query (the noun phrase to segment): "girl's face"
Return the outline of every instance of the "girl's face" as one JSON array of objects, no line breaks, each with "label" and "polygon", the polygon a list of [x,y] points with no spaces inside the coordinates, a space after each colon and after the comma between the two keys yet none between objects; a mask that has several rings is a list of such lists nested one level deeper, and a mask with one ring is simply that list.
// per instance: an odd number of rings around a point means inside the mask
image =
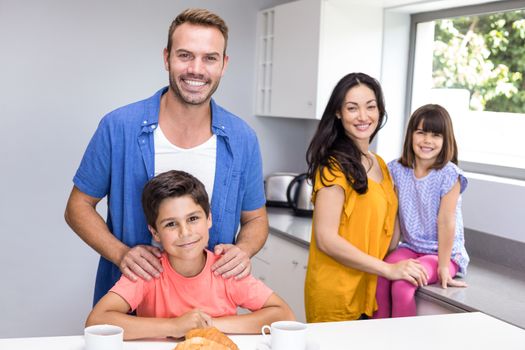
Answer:
[{"label": "girl's face", "polygon": [[379,112],[375,94],[370,88],[365,85],[357,85],[349,90],[346,94],[344,102],[341,110],[337,116],[341,121],[346,134],[349,137],[357,143],[369,142],[371,136],[378,126]]},{"label": "girl's face", "polygon": [[412,135],[412,145],[415,156],[416,162],[427,162],[434,163],[441,151],[443,146],[443,135],[430,132],[423,131],[423,119],[419,124],[415,130]]}]

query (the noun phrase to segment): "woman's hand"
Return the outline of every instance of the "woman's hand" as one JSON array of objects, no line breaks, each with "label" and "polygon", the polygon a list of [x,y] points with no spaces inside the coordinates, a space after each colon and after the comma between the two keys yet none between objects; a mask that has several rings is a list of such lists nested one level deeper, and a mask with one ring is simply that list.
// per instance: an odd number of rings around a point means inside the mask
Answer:
[{"label": "woman's hand", "polygon": [[424,267],[420,263],[420,262],[414,259],[406,259],[393,264],[388,264],[389,268],[386,277],[391,280],[405,280],[411,283],[416,286],[422,286],[427,285],[428,281],[428,275]]},{"label": "woman's hand", "polygon": [[467,287],[467,284],[463,281],[455,280],[450,276],[450,272],[448,266],[446,267],[438,267],[437,272],[438,279],[440,284],[443,289],[447,289],[447,286],[456,287]]}]

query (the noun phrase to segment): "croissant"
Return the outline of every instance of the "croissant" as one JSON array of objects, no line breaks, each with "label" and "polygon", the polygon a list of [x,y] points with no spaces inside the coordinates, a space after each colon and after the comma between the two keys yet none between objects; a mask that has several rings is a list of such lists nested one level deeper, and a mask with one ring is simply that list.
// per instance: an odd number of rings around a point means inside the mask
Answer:
[{"label": "croissant", "polygon": [[226,346],[211,340],[201,337],[194,337],[177,344],[174,350],[230,350],[230,348]]},{"label": "croissant", "polygon": [[209,327],[207,328],[198,328],[188,331],[185,336],[186,340],[183,342],[178,344],[175,349],[180,350],[195,350],[200,349],[205,350],[239,350],[236,344],[228,337],[223,333],[214,327]]}]

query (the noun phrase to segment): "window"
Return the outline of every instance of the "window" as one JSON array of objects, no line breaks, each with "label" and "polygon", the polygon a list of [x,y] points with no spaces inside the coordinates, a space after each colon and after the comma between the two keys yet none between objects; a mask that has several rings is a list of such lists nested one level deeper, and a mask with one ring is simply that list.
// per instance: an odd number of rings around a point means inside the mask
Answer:
[{"label": "window", "polygon": [[438,103],[447,108],[453,120],[461,165],[466,170],[521,179],[525,179],[525,9],[517,7],[518,2],[510,1],[413,15],[412,20],[415,33],[412,51],[413,66],[411,86],[410,111],[426,103]]}]

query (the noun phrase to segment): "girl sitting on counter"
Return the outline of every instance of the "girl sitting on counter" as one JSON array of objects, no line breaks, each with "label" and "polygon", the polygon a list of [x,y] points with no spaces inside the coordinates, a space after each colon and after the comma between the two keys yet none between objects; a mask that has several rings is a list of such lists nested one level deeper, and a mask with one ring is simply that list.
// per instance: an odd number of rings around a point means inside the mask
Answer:
[{"label": "girl sitting on counter", "polygon": [[[417,259],[427,271],[428,283],[440,283],[444,289],[448,286],[465,287],[466,283],[452,279],[456,274],[465,275],[469,259],[464,244],[464,237],[461,207],[461,196],[467,185],[467,180],[462,171],[457,165],[457,148],[451,119],[446,109],[439,105],[429,104],[416,109],[409,121],[405,138],[402,157],[388,164],[399,196],[399,219],[403,243],[384,260],[390,263],[408,259]],[[377,291],[377,300],[379,308],[374,316],[376,318],[416,316],[416,304],[414,296],[417,288],[415,284],[402,281],[392,281],[379,277]],[[397,230],[392,244],[398,243],[399,237]]]},{"label": "girl sitting on counter", "polygon": [[389,249],[395,225],[398,203],[392,180],[385,162],[380,157],[369,150],[371,141],[386,121],[385,103],[380,85],[374,78],[362,73],[351,73],[342,78],[334,88],[315,134],[307,151],[308,175],[313,185],[312,199],[314,206],[312,233],[305,285],[305,308],[308,322],[342,321],[371,317],[377,308],[376,299],[377,275],[390,280],[405,280],[416,285],[426,284],[428,274],[417,260],[408,259],[390,263],[382,261]]}]

